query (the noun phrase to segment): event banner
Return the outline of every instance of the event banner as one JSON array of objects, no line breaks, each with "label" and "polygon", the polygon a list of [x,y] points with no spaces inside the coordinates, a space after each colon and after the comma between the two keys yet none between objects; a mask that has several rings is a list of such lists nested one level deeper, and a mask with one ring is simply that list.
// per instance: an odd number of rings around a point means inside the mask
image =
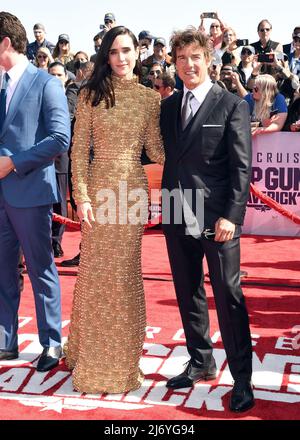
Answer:
[{"label": "event banner", "polygon": [[[270,134],[260,135],[253,138],[252,183],[262,192],[275,200],[286,209],[291,212],[300,216],[300,133],[279,132]],[[250,193],[243,230],[243,234],[286,236],[300,236],[300,225],[295,223],[269,207],[265,204],[256,196]]]}]

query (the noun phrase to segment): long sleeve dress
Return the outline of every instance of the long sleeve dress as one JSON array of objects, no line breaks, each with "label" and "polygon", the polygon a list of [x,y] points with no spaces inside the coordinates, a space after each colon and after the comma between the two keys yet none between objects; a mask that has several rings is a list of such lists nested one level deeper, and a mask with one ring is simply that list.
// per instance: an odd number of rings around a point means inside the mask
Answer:
[{"label": "long sleeve dress", "polygon": [[[146,322],[144,292],[141,265],[141,245],[144,226],[140,223],[126,221],[126,216],[135,211],[135,191],[141,189],[147,192],[147,179],[141,164],[141,153],[143,144],[151,160],[161,163],[165,160],[159,126],[160,98],[158,93],[139,84],[136,78],[129,80],[113,77],[116,105],[107,110],[103,101],[96,107],[92,107],[90,103],[86,103],[84,93],[79,97],[72,151],[72,171],[74,190],[74,197],[77,203],[88,201],[91,202],[96,221],[91,230],[83,224],[80,265],[74,295],[69,337],[66,349],[66,364],[73,372],[73,385],[76,390],[88,393],[120,393],[139,388],[143,380],[143,374],[139,367],[143,346]],[[107,205],[109,212],[109,222],[104,225],[102,203],[113,199],[115,194],[116,210]],[[92,162],[88,161],[91,141],[93,145],[94,155]],[[147,212],[147,198],[141,211]],[[124,197],[124,189],[128,193],[127,203]]]}]

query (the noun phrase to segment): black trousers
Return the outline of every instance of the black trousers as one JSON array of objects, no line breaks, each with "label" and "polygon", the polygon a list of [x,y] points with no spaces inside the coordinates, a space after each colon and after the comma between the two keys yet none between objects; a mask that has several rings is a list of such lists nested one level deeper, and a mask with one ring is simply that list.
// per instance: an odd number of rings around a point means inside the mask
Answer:
[{"label": "black trousers", "polygon": [[[67,217],[67,200],[68,178],[68,173],[60,174],[56,173],[56,179],[59,192],[61,196],[62,201],[53,205],[53,212],[64,217]],[[61,224],[58,222],[52,221],[52,241],[57,242],[61,244],[63,234],[65,230],[65,225]]]},{"label": "black trousers", "polygon": [[24,260],[23,253],[20,247],[19,254],[18,268],[19,280],[19,286],[20,292],[22,292],[24,288],[24,277],[23,273],[25,269],[25,265]]},{"label": "black trousers", "polygon": [[166,234],[166,241],[178,304],[184,329],[188,351],[194,363],[200,366],[209,365],[212,355],[212,343],[209,332],[209,319],[207,299],[204,287],[203,258],[205,254],[208,263],[210,279],[213,290],[220,331],[230,370],[234,380],[238,378],[251,378],[252,370],[252,348],[248,314],[242,290],[240,284],[240,242],[238,237],[224,243],[220,243],[203,239],[196,239],[192,236],[184,235]]}]

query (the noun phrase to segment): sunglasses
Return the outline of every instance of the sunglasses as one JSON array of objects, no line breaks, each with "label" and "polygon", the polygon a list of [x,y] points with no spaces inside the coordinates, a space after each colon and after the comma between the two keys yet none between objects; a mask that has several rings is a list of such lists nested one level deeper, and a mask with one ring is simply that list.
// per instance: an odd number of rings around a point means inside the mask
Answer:
[{"label": "sunglasses", "polygon": [[262,32],[268,32],[272,29],[270,28],[263,28],[258,31]]},{"label": "sunglasses", "polygon": [[211,25],[210,28],[218,28],[221,26],[217,25]]},{"label": "sunglasses", "polygon": [[241,53],[241,55],[252,55],[252,52],[249,50],[242,50]]},{"label": "sunglasses", "polygon": [[38,55],[37,58],[40,59],[46,59],[49,57],[46,55]]},{"label": "sunglasses", "polygon": [[300,42],[300,37],[293,37],[293,41],[296,42]]},{"label": "sunglasses", "polygon": [[151,75],[157,74],[161,74],[161,71],[159,70],[152,70],[148,73]]}]

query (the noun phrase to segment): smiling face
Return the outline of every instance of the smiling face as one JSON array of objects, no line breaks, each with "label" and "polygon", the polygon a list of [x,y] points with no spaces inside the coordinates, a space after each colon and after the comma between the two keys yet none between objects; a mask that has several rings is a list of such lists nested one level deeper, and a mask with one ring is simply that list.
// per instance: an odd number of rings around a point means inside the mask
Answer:
[{"label": "smiling face", "polygon": [[200,45],[196,43],[192,43],[182,48],[177,48],[176,55],[176,65],[178,74],[180,78],[188,89],[192,90],[204,82],[208,76],[208,68],[210,64],[210,60],[204,55],[204,49]]},{"label": "smiling face", "polygon": [[127,34],[123,35],[120,35],[116,37],[109,51],[108,63],[110,64],[112,70],[115,75],[121,78],[127,79],[131,79],[133,75],[133,71],[135,67],[137,59],[139,54],[138,49],[135,48],[131,37]]},{"label": "smiling face", "polygon": [[38,64],[38,67],[45,69],[47,68],[49,62],[49,58],[48,58],[47,54],[46,54],[42,51],[38,51],[36,56]]}]

